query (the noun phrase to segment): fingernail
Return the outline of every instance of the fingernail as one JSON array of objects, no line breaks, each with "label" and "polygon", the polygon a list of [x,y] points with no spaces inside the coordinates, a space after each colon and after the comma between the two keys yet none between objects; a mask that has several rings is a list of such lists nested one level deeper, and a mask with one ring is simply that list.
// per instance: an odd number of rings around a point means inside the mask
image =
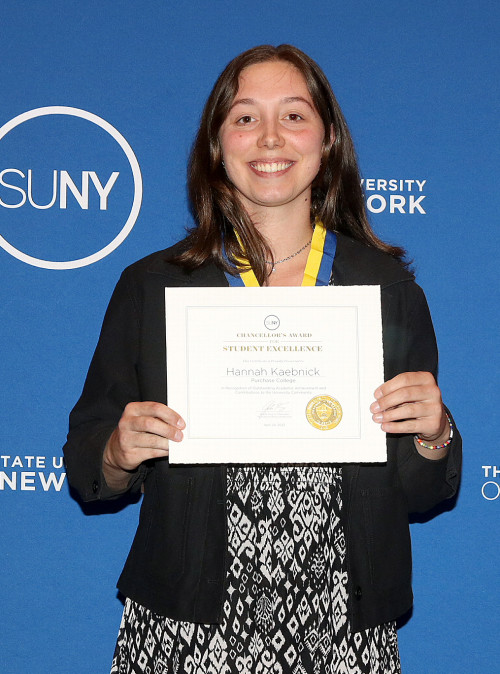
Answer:
[{"label": "fingernail", "polygon": [[370,410],[374,413],[380,411],[380,404],[379,406],[378,402],[375,402],[370,406]]},{"label": "fingernail", "polygon": [[383,419],[383,414],[376,414],[374,415],[373,416],[373,420],[377,422],[381,422]]},{"label": "fingernail", "polygon": [[177,420],[177,424],[176,424],[178,428],[183,429],[185,427],[185,423],[182,418],[180,418]]},{"label": "fingernail", "polygon": [[180,431],[176,431],[174,435],[174,440],[178,442],[178,441],[182,440],[183,436],[183,435]]},{"label": "fingernail", "polygon": [[382,393],[380,388],[375,391],[374,396],[377,400],[378,399],[382,397]]}]

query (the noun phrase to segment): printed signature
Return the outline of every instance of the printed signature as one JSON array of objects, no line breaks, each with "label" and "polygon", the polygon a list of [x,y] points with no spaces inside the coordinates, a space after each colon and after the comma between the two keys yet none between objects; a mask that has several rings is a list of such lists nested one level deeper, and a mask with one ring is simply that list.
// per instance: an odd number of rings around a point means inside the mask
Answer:
[{"label": "printed signature", "polygon": [[291,417],[290,411],[285,404],[280,402],[274,401],[268,401],[260,411],[258,415],[259,418],[286,418]]}]

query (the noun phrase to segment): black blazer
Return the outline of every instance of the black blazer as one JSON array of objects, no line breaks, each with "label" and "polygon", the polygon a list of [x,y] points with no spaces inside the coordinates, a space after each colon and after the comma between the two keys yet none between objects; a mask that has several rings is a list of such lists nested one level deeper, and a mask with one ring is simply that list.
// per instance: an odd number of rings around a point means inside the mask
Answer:
[{"label": "black blazer", "polygon": [[[146,400],[166,402],[164,298],[165,286],[227,286],[227,281],[221,270],[211,263],[190,273],[167,261],[183,244],[149,256],[125,269],[111,298],[98,343],[80,399],[70,415],[70,429],[64,450],[69,481],[85,501],[117,497],[104,480],[101,467],[103,448],[128,402]],[[226,556],[225,467],[217,465],[169,465],[168,458],[143,463],[131,477],[128,489],[144,491],[138,529],[118,585],[123,594],[156,612],[174,619],[207,623],[220,621]],[[425,459],[416,450],[411,436],[388,436],[388,461],[383,464],[343,465],[343,525],[346,538],[349,585],[348,609],[351,626],[356,631],[395,619],[412,605],[410,540],[407,514],[426,511],[457,492],[461,462],[461,438],[456,431],[447,458],[436,461]],[[437,352],[434,333],[425,297],[411,275],[390,257],[339,234],[333,273],[335,285],[381,285],[385,370],[386,380],[403,371],[429,371],[437,375]]]}]

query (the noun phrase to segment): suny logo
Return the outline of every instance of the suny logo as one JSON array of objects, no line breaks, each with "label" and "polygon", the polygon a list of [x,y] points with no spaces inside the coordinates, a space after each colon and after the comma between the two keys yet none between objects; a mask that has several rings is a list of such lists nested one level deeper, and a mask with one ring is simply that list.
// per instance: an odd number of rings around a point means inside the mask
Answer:
[{"label": "suny logo", "polygon": [[[19,208],[25,204],[27,199],[34,208],[42,210],[54,207],[59,193],[59,206],[62,210],[67,208],[67,193],[69,188],[82,209],[89,209],[89,178],[91,179],[99,195],[101,210],[107,210],[107,198],[120,172],[113,172],[104,187],[95,171],[81,171],[81,192],[66,170],[53,170],[52,199],[44,205],[35,203],[33,196],[33,169],[28,169],[27,176],[20,170],[15,168],[8,168],[0,171],[0,185],[6,188],[21,193],[21,199],[16,203],[5,203],[0,197],[0,205],[6,208]],[[23,179],[27,177],[27,189],[25,190],[15,184],[7,182],[9,174],[20,175]],[[58,180],[58,172],[60,177]]]},{"label": "suny logo", "polygon": [[126,238],[136,222],[142,202],[142,177],[137,159],[130,145],[117,129],[99,116],[81,109],[63,106],[50,106],[31,110],[17,116],[0,127],[0,247],[19,260],[37,267],[62,270],[79,268],[97,262],[115,250]]}]

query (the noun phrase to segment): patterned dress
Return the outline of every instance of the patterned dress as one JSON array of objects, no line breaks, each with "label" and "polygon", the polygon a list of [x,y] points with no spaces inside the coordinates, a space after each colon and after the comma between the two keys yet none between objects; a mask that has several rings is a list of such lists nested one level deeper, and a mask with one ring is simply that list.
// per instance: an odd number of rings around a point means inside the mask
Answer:
[{"label": "patterned dress", "polygon": [[270,466],[260,467],[234,466],[227,470],[227,500],[229,556],[222,623],[209,625],[175,621],[156,614],[130,600],[126,602],[110,674],[399,674],[400,666],[395,624],[383,625],[357,633],[351,633],[347,619],[347,574],[345,566],[345,541],[340,519],[342,504],[341,469],[330,466]]}]

